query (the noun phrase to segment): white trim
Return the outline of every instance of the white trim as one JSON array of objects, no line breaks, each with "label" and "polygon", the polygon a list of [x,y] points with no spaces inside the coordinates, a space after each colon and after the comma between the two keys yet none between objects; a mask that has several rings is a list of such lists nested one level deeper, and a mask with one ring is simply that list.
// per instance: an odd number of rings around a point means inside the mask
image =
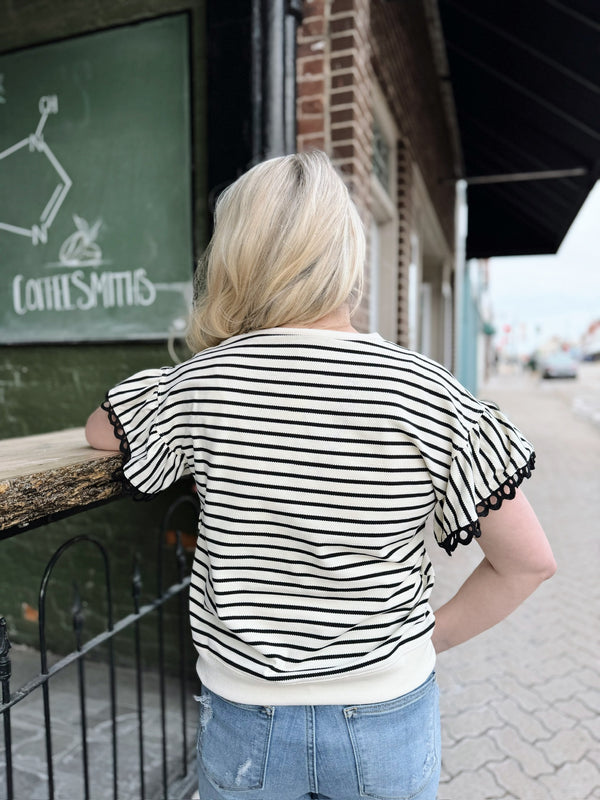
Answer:
[{"label": "white trim", "polygon": [[372,210],[373,215],[378,223],[385,223],[397,216],[397,208],[390,196],[385,190],[376,176],[372,173],[371,178],[371,185],[373,205]]},{"label": "white trim", "polygon": [[433,293],[431,284],[427,282],[421,282],[419,289],[419,350],[424,356],[433,357],[432,346],[432,299]]},{"label": "white trim", "polygon": [[369,262],[370,277],[369,288],[369,328],[377,330],[387,339],[397,342],[398,310],[398,212],[396,201],[398,131],[381,88],[374,82],[372,86],[373,116],[389,146],[390,158],[389,186],[384,186],[375,174],[371,174],[372,221],[371,232],[371,248]]},{"label": "white trim", "polygon": [[413,200],[415,211],[413,218],[417,223],[422,241],[426,241],[428,246],[423,248],[423,251],[432,252],[442,261],[453,254],[444,234],[438,217],[428,192],[425,182],[417,165],[413,163]]},{"label": "white trim", "polygon": [[390,146],[390,172],[391,186],[385,187],[375,177],[375,181],[391,200],[395,210],[395,203],[397,168],[397,144],[399,137],[399,133],[386,99],[383,92],[377,82],[373,81],[371,85],[373,118],[376,119],[384,135]]}]

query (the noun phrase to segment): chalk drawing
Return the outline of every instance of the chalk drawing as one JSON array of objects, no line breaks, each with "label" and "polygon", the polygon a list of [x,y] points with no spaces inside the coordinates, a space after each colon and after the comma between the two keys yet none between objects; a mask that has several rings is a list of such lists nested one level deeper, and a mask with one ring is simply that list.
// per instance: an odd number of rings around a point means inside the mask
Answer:
[{"label": "chalk drawing", "polygon": [[0,74],[0,103],[6,103],[5,91],[4,84],[4,74]]},{"label": "chalk drawing", "polygon": [[72,185],[72,181],[44,139],[43,130],[49,115],[58,113],[58,99],[56,95],[42,96],[39,103],[40,120],[34,133],[19,141],[15,144],[0,152],[0,170],[3,162],[12,155],[24,149],[30,153],[40,153],[44,155],[58,175],[59,181],[47,202],[38,220],[28,227],[25,224],[21,226],[0,222],[0,230],[30,238],[33,245],[47,242],[49,230],[62,204]]},{"label": "chalk drawing", "polygon": [[76,215],[72,215],[77,230],[67,238],[61,246],[59,253],[59,262],[61,266],[74,267],[94,267],[102,264],[102,251],[96,240],[103,221],[99,218],[92,226],[84,219]]}]

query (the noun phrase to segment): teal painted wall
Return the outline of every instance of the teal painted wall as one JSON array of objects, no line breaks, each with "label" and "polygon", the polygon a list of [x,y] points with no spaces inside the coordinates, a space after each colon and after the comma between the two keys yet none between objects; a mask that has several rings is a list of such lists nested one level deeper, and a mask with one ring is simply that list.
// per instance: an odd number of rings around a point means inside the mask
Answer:
[{"label": "teal painted wall", "polygon": [[478,340],[481,328],[481,322],[479,308],[479,289],[477,267],[477,262],[467,262],[463,276],[463,284],[461,296],[461,307],[459,337],[460,347],[460,370],[457,376],[460,381],[472,394],[476,395],[478,390]]}]

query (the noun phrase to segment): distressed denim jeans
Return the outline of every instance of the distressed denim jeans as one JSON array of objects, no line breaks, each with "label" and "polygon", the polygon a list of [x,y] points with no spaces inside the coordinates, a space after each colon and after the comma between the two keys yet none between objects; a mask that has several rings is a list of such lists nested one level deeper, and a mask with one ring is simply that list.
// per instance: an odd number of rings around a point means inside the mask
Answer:
[{"label": "distressed denim jeans", "polygon": [[438,689],[433,673],[423,684],[410,693],[389,701],[367,705],[267,706],[245,705],[228,701],[204,688],[202,692],[198,738],[199,800],[366,800],[435,800],[440,774],[440,735]]}]

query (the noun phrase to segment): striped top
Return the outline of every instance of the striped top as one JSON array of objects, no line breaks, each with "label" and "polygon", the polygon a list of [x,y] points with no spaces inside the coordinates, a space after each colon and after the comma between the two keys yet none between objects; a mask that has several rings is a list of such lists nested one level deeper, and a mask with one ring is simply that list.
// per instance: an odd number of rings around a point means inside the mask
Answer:
[{"label": "striped top", "polygon": [[[433,615],[429,603],[434,577],[424,541],[424,527],[431,514],[436,541],[449,552],[479,535],[478,518],[500,504],[533,469],[533,447],[497,409],[472,397],[440,364],[382,339],[379,335],[305,329],[276,328],[233,337],[177,366],[140,372],[111,389],[107,398],[125,435],[130,455],[124,467],[125,479],[141,493],[158,493],[189,472],[194,477],[201,507],[190,594],[190,618],[200,677],[213,690],[239,702],[296,702],[298,686],[314,702],[337,702],[334,687],[344,685],[344,702],[357,702],[355,687],[367,685],[365,703],[388,699],[385,676],[393,675],[395,689],[402,685],[402,665],[420,679],[431,666]],[[245,690],[236,697],[236,684]]]}]

